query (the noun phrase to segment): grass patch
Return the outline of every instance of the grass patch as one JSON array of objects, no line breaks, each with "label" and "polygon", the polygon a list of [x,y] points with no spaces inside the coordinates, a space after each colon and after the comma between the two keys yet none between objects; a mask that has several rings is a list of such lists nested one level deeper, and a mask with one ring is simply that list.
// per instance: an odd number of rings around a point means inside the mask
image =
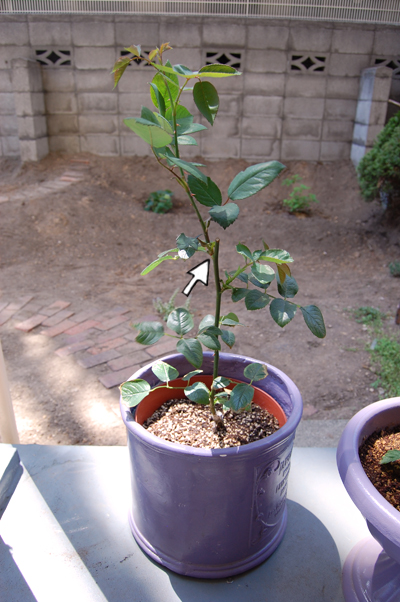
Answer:
[{"label": "grass patch", "polygon": [[371,385],[375,388],[382,387],[385,391],[386,395],[390,397],[395,397],[400,396],[400,343],[393,338],[387,336],[383,336],[377,339],[374,349],[370,350],[372,362],[374,365],[378,379]]},{"label": "grass patch", "polygon": [[400,396],[400,346],[399,337],[395,335],[391,335],[384,332],[384,322],[387,316],[378,309],[369,306],[365,306],[352,311],[357,322],[366,325],[370,335],[374,334],[374,340],[367,345],[367,349],[371,355],[371,360],[377,379],[371,386],[377,389],[380,388],[384,390],[384,394],[379,396],[382,398]]}]

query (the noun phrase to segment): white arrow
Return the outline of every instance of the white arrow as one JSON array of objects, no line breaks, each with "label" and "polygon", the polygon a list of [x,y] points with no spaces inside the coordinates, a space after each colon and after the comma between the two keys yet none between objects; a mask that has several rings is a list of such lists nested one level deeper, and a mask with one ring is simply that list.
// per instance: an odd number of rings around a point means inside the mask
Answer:
[{"label": "white arrow", "polygon": [[195,285],[200,280],[204,285],[208,286],[209,271],[210,265],[210,259],[207,259],[190,270],[186,273],[194,275],[191,280],[182,292],[184,295],[188,296]]}]

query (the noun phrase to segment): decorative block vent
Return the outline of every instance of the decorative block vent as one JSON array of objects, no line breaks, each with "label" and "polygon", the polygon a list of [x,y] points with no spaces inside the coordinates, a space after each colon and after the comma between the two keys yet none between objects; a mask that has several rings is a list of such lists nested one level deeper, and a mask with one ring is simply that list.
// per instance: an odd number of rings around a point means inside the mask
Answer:
[{"label": "decorative block vent", "polygon": [[241,52],[217,51],[206,51],[206,65],[217,63],[230,66],[236,69],[241,69]]},{"label": "decorative block vent", "polygon": [[399,57],[397,58],[375,58],[375,66],[385,66],[391,68],[393,71],[393,78],[398,79],[400,79],[400,59]]},{"label": "decorative block vent", "polygon": [[291,71],[297,71],[310,73],[321,72],[325,72],[325,66],[326,56],[304,55],[295,55],[294,53],[291,57],[290,68]]},{"label": "decorative block vent", "polygon": [[[133,65],[138,66],[146,67],[150,66],[147,62],[142,60],[143,59],[135,59],[137,60],[130,62],[129,66]],[[121,50],[120,52],[120,56],[123,57],[127,57],[131,58],[135,56],[130,52],[126,50]],[[150,50],[143,50],[142,48],[141,53],[143,55],[148,56],[150,52]]]},{"label": "decorative block vent", "polygon": [[71,66],[71,50],[57,50],[51,49],[49,50],[36,50],[36,59],[41,65],[46,66]]}]

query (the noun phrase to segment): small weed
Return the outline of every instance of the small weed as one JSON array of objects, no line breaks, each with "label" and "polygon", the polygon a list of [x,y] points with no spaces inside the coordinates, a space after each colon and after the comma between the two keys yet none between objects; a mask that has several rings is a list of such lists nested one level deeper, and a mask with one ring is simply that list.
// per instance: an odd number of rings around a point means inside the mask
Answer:
[{"label": "small weed", "polygon": [[318,202],[315,195],[311,193],[305,194],[305,191],[309,190],[309,187],[302,184],[294,185],[303,179],[296,173],[293,177],[285,179],[282,184],[286,186],[293,186],[292,192],[290,193],[289,198],[283,200],[283,205],[289,208],[289,212],[309,212],[310,204],[314,202]]},{"label": "small weed", "polygon": [[366,307],[361,307],[354,311],[354,314],[357,322],[364,324],[373,328],[374,332],[380,331],[382,327],[382,321],[387,317],[380,310],[369,306],[364,306]]},{"label": "small weed", "polygon": [[[153,306],[157,313],[160,315],[164,322],[166,322],[170,313],[175,309],[175,301],[176,297],[179,292],[179,289],[176,289],[170,298],[167,302],[163,302],[161,298],[157,297],[153,302]],[[190,296],[185,302],[183,308],[189,311],[190,301]]]},{"label": "small weed", "polygon": [[400,263],[399,261],[396,261],[389,263],[389,270],[391,275],[395,277],[400,277]]},{"label": "small weed", "polygon": [[384,336],[378,339],[374,348],[371,352],[372,360],[376,367],[375,370],[378,377],[372,386],[375,388],[381,387],[385,390],[385,394],[391,397],[400,396],[400,344],[392,337]]},{"label": "small weed", "polygon": [[168,212],[173,206],[172,198],[173,194],[170,190],[158,190],[158,191],[151,193],[145,204],[145,211],[152,211],[155,213],[163,214]]}]

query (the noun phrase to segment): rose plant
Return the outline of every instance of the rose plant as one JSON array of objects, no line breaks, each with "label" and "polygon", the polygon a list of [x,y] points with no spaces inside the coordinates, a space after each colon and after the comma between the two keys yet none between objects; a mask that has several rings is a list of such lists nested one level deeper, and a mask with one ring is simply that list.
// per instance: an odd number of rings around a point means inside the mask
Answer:
[{"label": "rose plant", "polygon": [[[140,116],[124,119],[125,125],[149,144],[155,159],[177,182],[184,190],[196,216],[201,230],[201,235],[181,233],[176,237],[176,246],[159,254],[140,274],[146,275],[165,261],[189,259],[198,253],[207,255],[212,262],[214,277],[215,314],[204,316],[199,325],[196,334],[192,334],[195,327],[192,316],[187,309],[180,307],[172,310],[167,319],[167,326],[175,335],[166,333],[161,322],[141,322],[134,326],[139,331],[135,341],[145,345],[154,344],[164,336],[174,336],[177,340],[176,348],[195,369],[182,377],[188,383],[184,390],[188,399],[201,404],[209,404],[211,414],[218,427],[223,423],[222,412],[217,412],[215,404],[220,402],[224,408],[239,412],[250,408],[254,390],[251,384],[267,377],[265,365],[253,363],[246,367],[244,375],[251,383],[237,383],[232,390],[226,389],[231,381],[219,374],[219,354],[222,343],[231,349],[235,342],[234,328],[240,325],[239,318],[232,312],[224,314],[222,310],[222,295],[231,295],[233,302],[243,302],[247,310],[254,311],[269,307],[270,316],[281,327],[287,326],[299,308],[307,326],[316,337],[323,338],[326,333],[321,311],[314,305],[301,306],[293,300],[298,291],[298,285],[291,273],[290,264],[294,261],[285,249],[270,249],[264,240],[261,249],[251,250],[239,241],[235,246],[242,262],[234,271],[221,274],[219,263],[220,239],[211,235],[211,226],[215,225],[226,229],[238,219],[240,210],[237,202],[251,197],[269,185],[285,168],[279,161],[271,161],[253,165],[236,175],[230,184],[225,198],[215,182],[201,171],[202,164],[181,159],[181,147],[198,144],[193,135],[208,128],[196,122],[182,102],[183,93],[191,90],[195,104],[206,121],[213,126],[219,107],[218,91],[208,79],[240,76],[239,72],[230,66],[218,64],[206,65],[196,72],[181,64],[173,65],[168,61],[164,62],[164,53],[172,48],[166,43],[146,54],[138,44],[127,48],[131,55],[120,58],[113,68],[115,87],[130,62],[143,61],[156,70],[150,85],[150,95],[154,108],[142,107]],[[130,407],[136,406],[150,392],[150,384],[142,379],[133,379],[121,384],[122,399]],[[202,382],[190,383],[192,377],[200,373],[203,359],[203,346],[214,352],[213,381],[210,389]],[[173,366],[158,360],[151,368],[164,387],[171,388],[169,382],[178,377],[178,372]],[[277,295],[270,291],[273,282],[277,287]]]}]

